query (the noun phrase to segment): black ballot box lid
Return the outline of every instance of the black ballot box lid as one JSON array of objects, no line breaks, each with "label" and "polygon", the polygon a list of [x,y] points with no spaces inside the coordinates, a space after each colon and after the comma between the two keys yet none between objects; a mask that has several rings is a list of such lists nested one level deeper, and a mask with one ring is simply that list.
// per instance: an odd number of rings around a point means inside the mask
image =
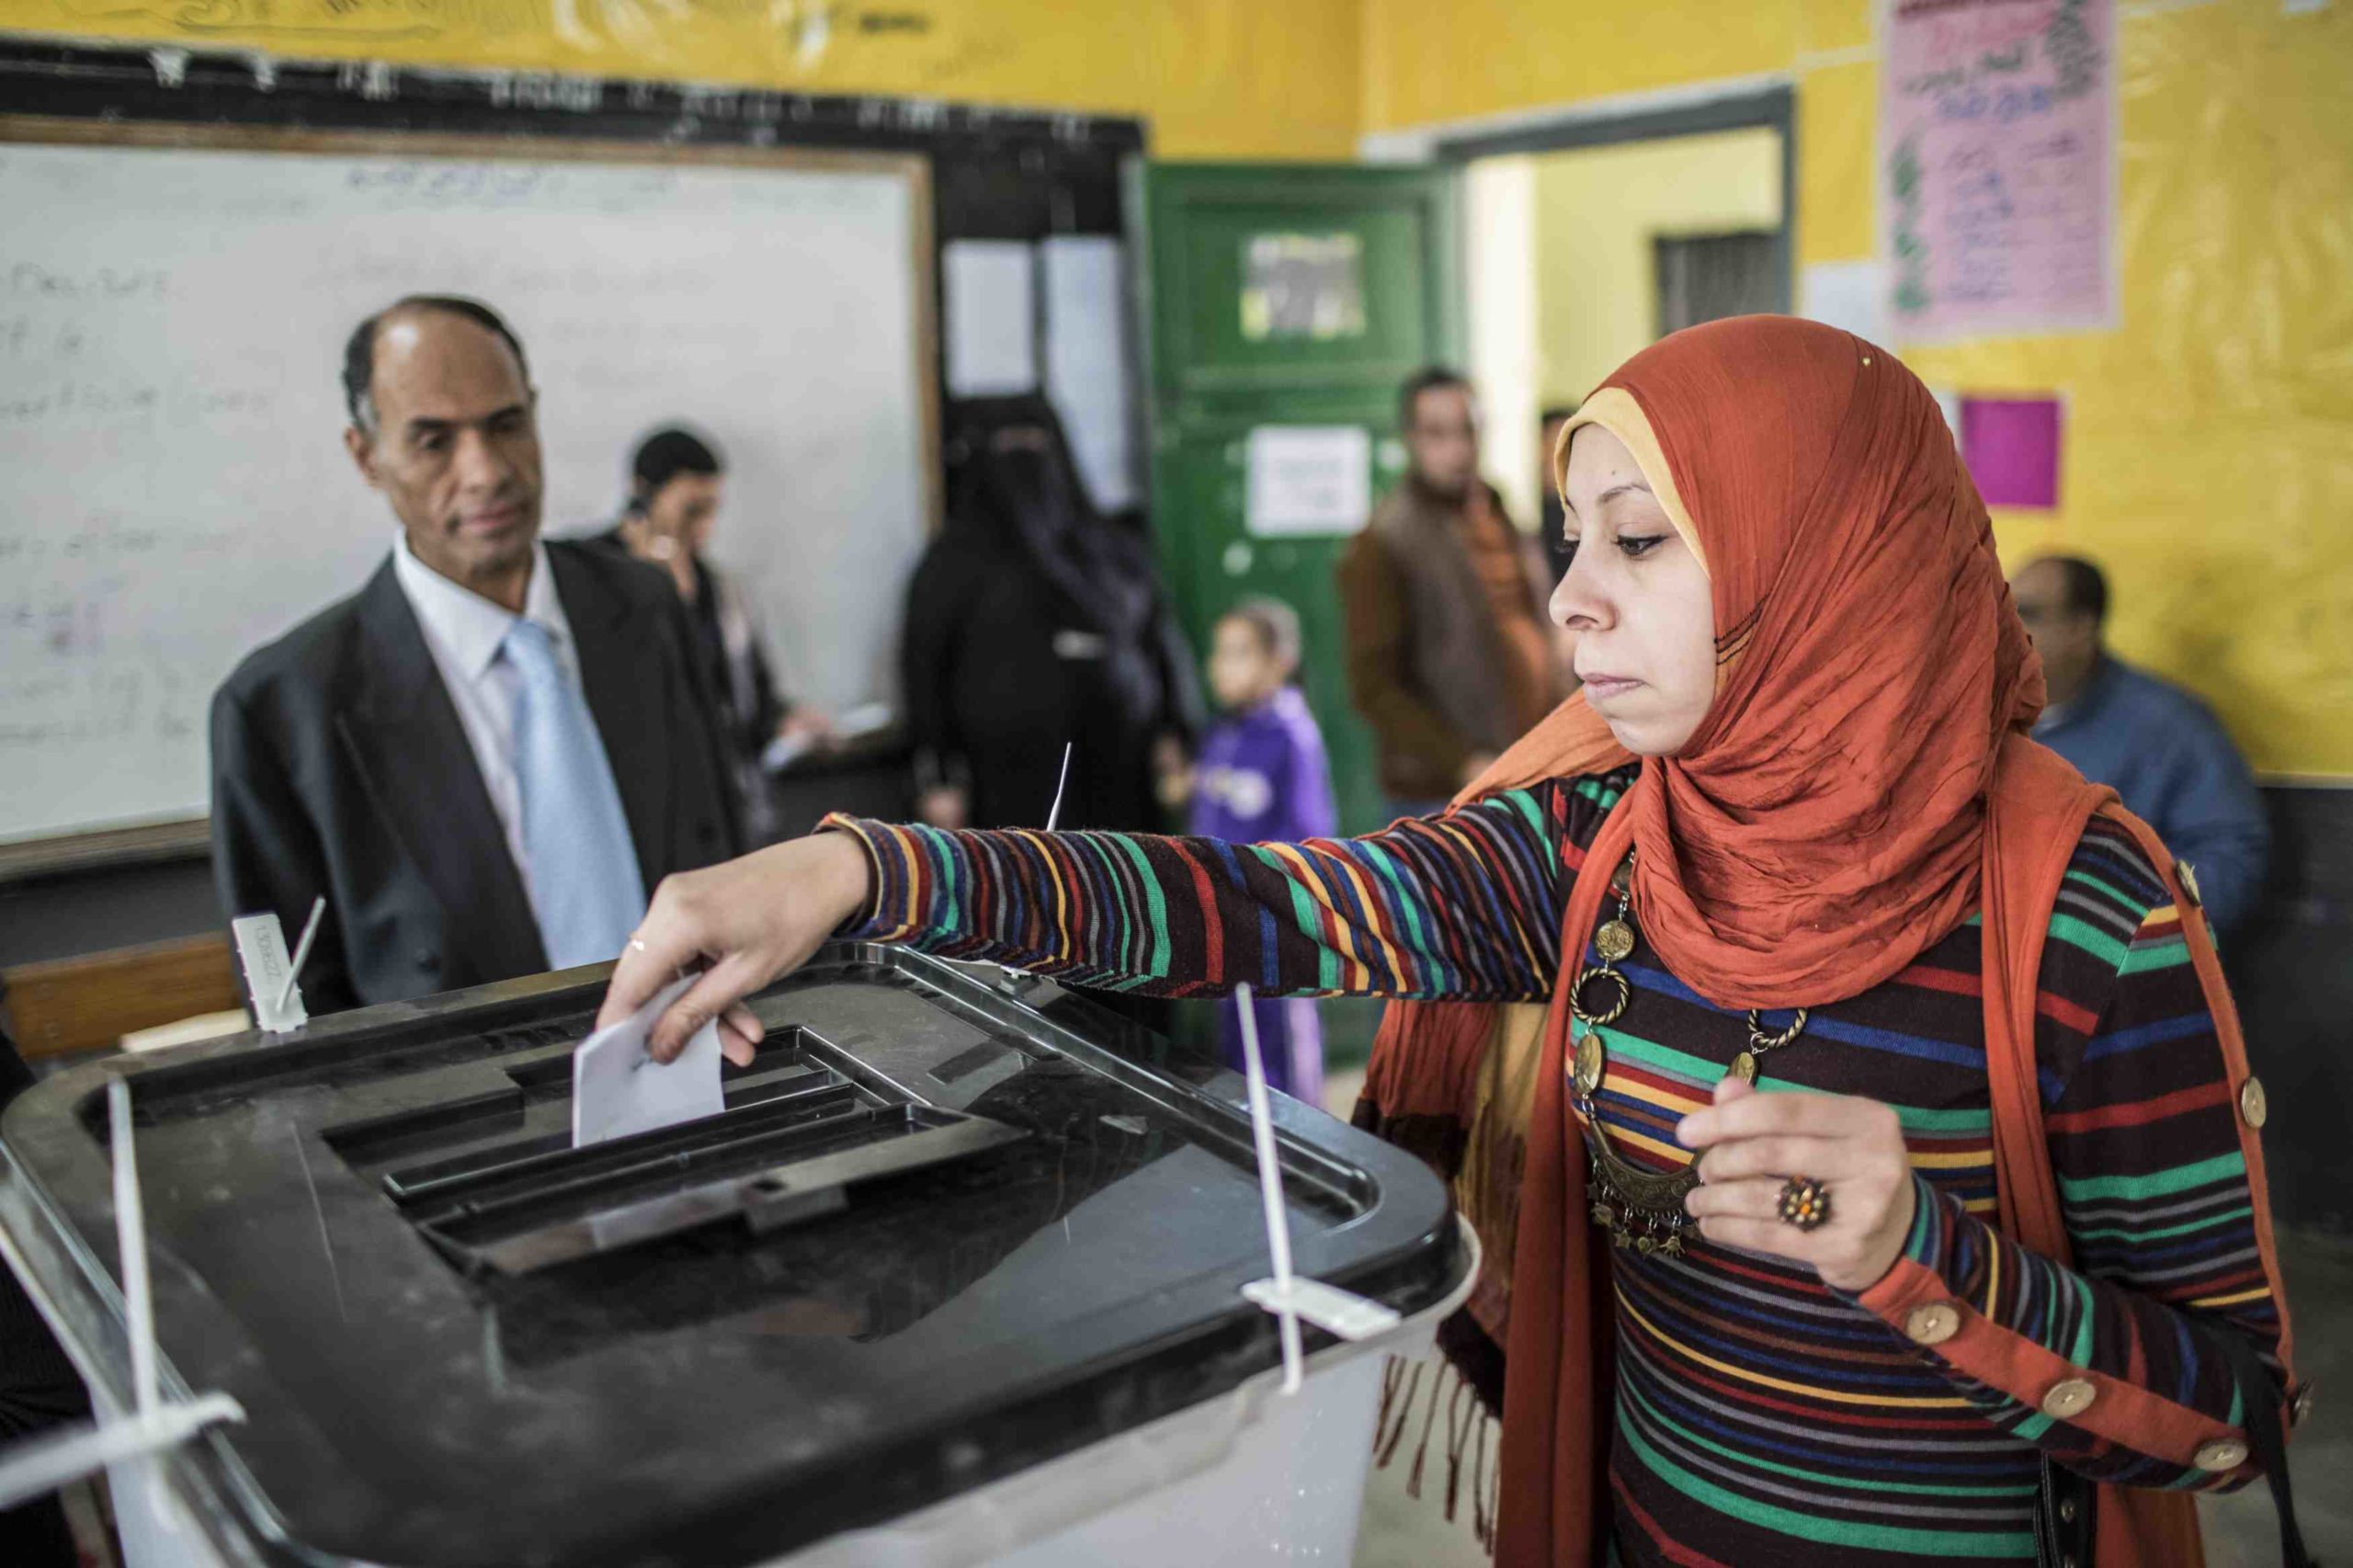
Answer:
[{"label": "black ballot box lid", "polygon": [[[575,971],[335,1016],[285,1037],[249,1036],[73,1069],[24,1094],[1,1120],[0,1227],[85,1366],[121,1358],[105,1086],[130,1079],[161,1351],[174,1388],[234,1395],[248,1419],[208,1431],[176,1467],[265,1561],[439,1565],[761,1562],[844,1529],[883,1522],[1216,1396],[1280,1362],[1275,1322],[1239,1293],[1270,1268],[1240,1077],[1083,999],[888,947],[838,944],[753,1003],[770,1032],[752,1067],[724,1069],[725,1112],[687,1126],[574,1151],[570,1142],[571,1050],[590,1029],[605,971]],[[1444,1188],[1416,1160],[1303,1105],[1275,1097],[1297,1269],[1413,1314],[1443,1300],[1468,1266]]]}]

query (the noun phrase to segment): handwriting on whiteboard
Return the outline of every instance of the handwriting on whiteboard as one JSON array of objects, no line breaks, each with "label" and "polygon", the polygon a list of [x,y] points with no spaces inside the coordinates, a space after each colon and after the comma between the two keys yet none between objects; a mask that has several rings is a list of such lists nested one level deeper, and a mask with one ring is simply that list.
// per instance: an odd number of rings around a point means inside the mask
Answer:
[{"label": "handwriting on whiteboard", "polygon": [[[625,454],[646,428],[682,417],[713,427],[739,481],[716,551],[763,610],[776,656],[808,699],[836,710],[881,696],[892,670],[898,590],[926,536],[916,193],[901,171],[90,147],[0,143],[0,210],[41,212],[46,222],[10,230],[0,261],[0,840],[201,813],[209,794],[205,735],[210,695],[241,656],[367,583],[384,563],[395,523],[346,453],[340,352],[355,321],[405,292],[458,292],[494,301],[529,345],[548,485],[543,523],[551,535],[603,527],[623,494]],[[871,596],[811,595],[809,583],[878,584]]]}]

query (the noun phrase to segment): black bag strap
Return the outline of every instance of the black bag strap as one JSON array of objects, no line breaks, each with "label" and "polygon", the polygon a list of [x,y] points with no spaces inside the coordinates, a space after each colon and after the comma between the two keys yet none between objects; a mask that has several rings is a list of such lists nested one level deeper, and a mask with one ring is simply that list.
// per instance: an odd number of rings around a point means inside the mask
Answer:
[{"label": "black bag strap", "polygon": [[2222,1345],[2235,1378],[2245,1415],[2245,1430],[2253,1456],[2268,1482],[2279,1524],[2282,1568],[2319,1568],[2305,1548],[2295,1516],[2286,1449],[2283,1392],[2247,1339],[2226,1328],[2219,1328],[2209,1337]]},{"label": "black bag strap", "polygon": [[2096,1559],[2097,1487],[2086,1478],[2054,1462],[2046,1455],[2041,1459],[2033,1522],[2037,1568],[2093,1568]]}]

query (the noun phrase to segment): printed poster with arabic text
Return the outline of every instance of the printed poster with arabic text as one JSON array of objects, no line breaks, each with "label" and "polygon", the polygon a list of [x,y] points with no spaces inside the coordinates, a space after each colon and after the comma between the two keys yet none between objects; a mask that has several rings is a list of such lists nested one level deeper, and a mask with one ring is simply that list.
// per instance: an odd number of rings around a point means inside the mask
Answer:
[{"label": "printed poster with arabic text", "polygon": [[2116,131],[2115,19],[2112,0],[1889,0],[1883,16],[1880,137],[1881,237],[1893,337],[1900,343],[1934,343],[1975,336],[2108,327],[2116,324],[2114,244]]}]

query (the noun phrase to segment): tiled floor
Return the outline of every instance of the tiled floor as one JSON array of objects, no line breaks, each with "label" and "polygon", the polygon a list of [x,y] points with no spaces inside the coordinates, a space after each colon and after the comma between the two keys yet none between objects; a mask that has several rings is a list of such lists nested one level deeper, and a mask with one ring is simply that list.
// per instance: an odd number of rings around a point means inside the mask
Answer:
[{"label": "tiled floor", "polygon": [[[2297,1433],[2290,1454],[2299,1517],[2308,1551],[2322,1563],[2353,1563],[2353,1242],[2313,1232],[2281,1230],[2279,1242],[2293,1313],[2298,1372],[2318,1388],[2314,1415]],[[1468,1511],[1450,1528],[1434,1497],[1418,1500],[1406,1497],[1402,1463],[1371,1478],[1357,1559],[1358,1568],[1437,1568],[1485,1562],[1468,1528]],[[2268,1488],[2258,1484],[2202,1503],[2209,1568],[2275,1568],[2279,1560],[2276,1518]],[[1325,1108],[1345,1120],[1362,1084],[1362,1068],[1336,1068],[1325,1080]]]}]

